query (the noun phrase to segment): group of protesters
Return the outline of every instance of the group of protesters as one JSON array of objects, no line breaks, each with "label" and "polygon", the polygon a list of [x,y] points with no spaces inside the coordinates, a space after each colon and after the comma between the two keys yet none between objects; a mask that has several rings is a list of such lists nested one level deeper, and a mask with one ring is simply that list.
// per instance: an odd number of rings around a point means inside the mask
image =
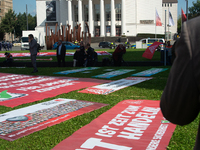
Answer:
[{"label": "group of protesters", "polygon": [[80,48],[76,50],[75,54],[74,52],[73,61],[73,67],[77,66],[81,67],[81,66],[85,67],[87,66],[92,67],[90,66],[95,66],[98,60],[98,58],[97,54],[94,50],[90,45],[88,42],[85,46],[82,40],[80,43]]},{"label": "group of protesters", "polygon": [[[85,46],[82,40],[80,43],[80,48],[76,49],[76,50],[73,57],[73,67],[77,67],[75,66],[82,67],[86,67],[86,66],[90,67],[95,66],[98,60],[97,54],[92,47],[91,47],[89,43],[88,42]],[[61,65],[61,60],[64,68],[65,65],[65,57],[66,49],[64,43],[63,45],[61,40],[58,41],[57,52],[57,58],[59,68]]]},{"label": "group of protesters", "polygon": [[8,41],[6,42],[2,41],[1,43],[0,41],[0,51],[4,50],[7,51],[12,50],[12,43]]}]

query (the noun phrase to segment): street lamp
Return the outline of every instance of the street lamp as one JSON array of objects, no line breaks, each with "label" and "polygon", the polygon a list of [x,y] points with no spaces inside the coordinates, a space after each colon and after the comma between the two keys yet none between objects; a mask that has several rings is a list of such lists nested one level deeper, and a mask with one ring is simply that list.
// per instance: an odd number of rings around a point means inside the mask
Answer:
[{"label": "street lamp", "polygon": [[186,1],[186,8],[187,20],[188,22],[188,0],[184,0]]}]

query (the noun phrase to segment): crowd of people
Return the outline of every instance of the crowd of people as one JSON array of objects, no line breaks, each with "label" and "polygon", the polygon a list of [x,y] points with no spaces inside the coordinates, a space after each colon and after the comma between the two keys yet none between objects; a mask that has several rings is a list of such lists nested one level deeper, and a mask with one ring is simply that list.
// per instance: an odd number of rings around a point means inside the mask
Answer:
[{"label": "crowd of people", "polygon": [[7,51],[12,50],[12,43],[8,41],[4,41],[6,42],[3,41],[1,42],[0,43],[0,51],[5,50],[3,51]]},{"label": "crowd of people", "polygon": [[82,66],[84,67],[89,66],[87,67],[95,66],[98,60],[97,54],[94,50],[90,45],[88,42],[85,47],[85,45],[84,44],[82,40],[80,43],[80,48],[76,50],[75,54],[74,52],[73,61],[73,67],[77,66],[81,67]]}]

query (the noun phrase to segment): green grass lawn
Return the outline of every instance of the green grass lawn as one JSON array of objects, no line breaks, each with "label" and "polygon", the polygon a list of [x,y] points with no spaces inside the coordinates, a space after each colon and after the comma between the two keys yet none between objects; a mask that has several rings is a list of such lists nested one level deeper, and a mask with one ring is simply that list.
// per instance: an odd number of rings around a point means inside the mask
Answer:
[{"label": "green grass lawn", "polygon": [[[0,150],[50,150],[60,142],[65,139],[71,135],[76,131],[89,123],[103,113],[107,111],[114,106],[119,102],[123,100],[129,99],[133,99],[135,100],[139,99],[156,100],[160,100],[160,98],[166,83],[170,69],[170,67],[168,70],[154,75],[152,80],[149,80],[133,86],[128,87],[107,95],[95,95],[82,93],[78,93],[78,91],[74,91],[69,93],[65,93],[57,96],[48,98],[43,100],[27,104],[25,104],[12,108],[0,106],[0,114],[5,113],[9,111],[21,108],[28,106],[57,98],[65,98],[81,100],[110,104],[109,105],[100,109],[82,115],[63,122],[61,123],[37,132],[36,132],[12,142],[0,139]],[[200,115],[195,121],[188,125],[184,126],[177,126],[169,144],[168,147],[169,150],[192,150],[194,146]],[[62,71],[75,68],[38,68],[39,72],[34,75],[60,76],[64,75],[56,75],[52,73],[55,72]],[[2,73],[6,73],[25,74],[29,75],[33,68],[0,68]],[[84,78],[104,73],[104,69],[113,69],[110,67],[102,67],[102,68],[95,70],[88,74],[78,73],[70,74],[64,76],[73,77],[80,77]],[[146,70],[152,67],[123,67],[123,69],[137,69],[134,71],[126,74],[111,78],[111,80],[116,80],[127,77],[131,76],[131,74]],[[120,68],[112,68],[114,69],[118,69]]]},{"label": "green grass lawn", "polygon": [[[124,54],[123,58],[125,61],[160,61],[160,52],[156,51],[155,52],[153,58],[151,60],[149,59],[143,58],[142,55],[144,53],[145,49],[130,49],[132,48],[128,49],[127,50],[126,54]],[[52,58],[53,60],[51,61],[57,61],[57,60],[56,56],[45,56],[41,57],[37,57],[38,59],[47,59]],[[94,51],[106,51],[110,53],[113,53],[114,51],[114,49],[97,49]],[[9,51],[7,52],[14,53],[26,53],[30,52],[27,50],[23,50],[25,51]],[[71,61],[73,60],[73,56],[66,56],[65,59],[67,61]],[[57,50],[42,50],[39,52],[54,52]],[[29,58],[30,60],[30,57],[16,57],[13,59],[27,59]],[[102,61],[102,58],[107,57],[109,56],[98,56],[98,61]],[[6,59],[4,58],[0,58],[0,62],[1,62]],[[67,52],[73,52],[76,50],[67,50]],[[5,53],[5,51],[0,51],[0,53]],[[20,60],[20,61],[24,61],[23,60]],[[28,60],[24,60],[25,61],[27,61]],[[39,61],[41,60],[37,60]],[[42,60],[44,61],[46,60]]]}]

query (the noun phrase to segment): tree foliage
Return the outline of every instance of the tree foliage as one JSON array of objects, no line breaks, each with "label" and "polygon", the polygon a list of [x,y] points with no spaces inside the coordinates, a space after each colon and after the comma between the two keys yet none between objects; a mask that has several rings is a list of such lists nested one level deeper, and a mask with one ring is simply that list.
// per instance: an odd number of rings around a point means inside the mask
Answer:
[{"label": "tree foliage", "polygon": [[1,28],[3,32],[10,33],[14,33],[14,30],[16,22],[16,16],[15,12],[10,9],[8,12],[8,13],[5,14],[5,18],[4,16],[1,23]]},{"label": "tree foliage", "polygon": [[191,7],[189,7],[188,19],[191,19],[195,17],[200,16],[200,0],[197,0],[197,2],[193,2],[193,6]]},{"label": "tree foliage", "polygon": [[[14,11],[10,10],[9,9],[8,13],[6,13],[4,18],[2,18],[2,21],[0,25],[1,28],[0,28],[2,32],[7,33],[13,33],[15,32],[16,37],[20,37],[22,36],[22,32],[23,30],[27,30],[27,17],[25,11],[22,15],[22,13],[16,14]],[[28,14],[28,30],[34,30],[36,26],[36,16],[31,16],[33,15]]]},{"label": "tree foliage", "polygon": [[181,16],[179,16],[177,22],[177,32],[180,33],[181,33],[181,27],[182,21]]}]

